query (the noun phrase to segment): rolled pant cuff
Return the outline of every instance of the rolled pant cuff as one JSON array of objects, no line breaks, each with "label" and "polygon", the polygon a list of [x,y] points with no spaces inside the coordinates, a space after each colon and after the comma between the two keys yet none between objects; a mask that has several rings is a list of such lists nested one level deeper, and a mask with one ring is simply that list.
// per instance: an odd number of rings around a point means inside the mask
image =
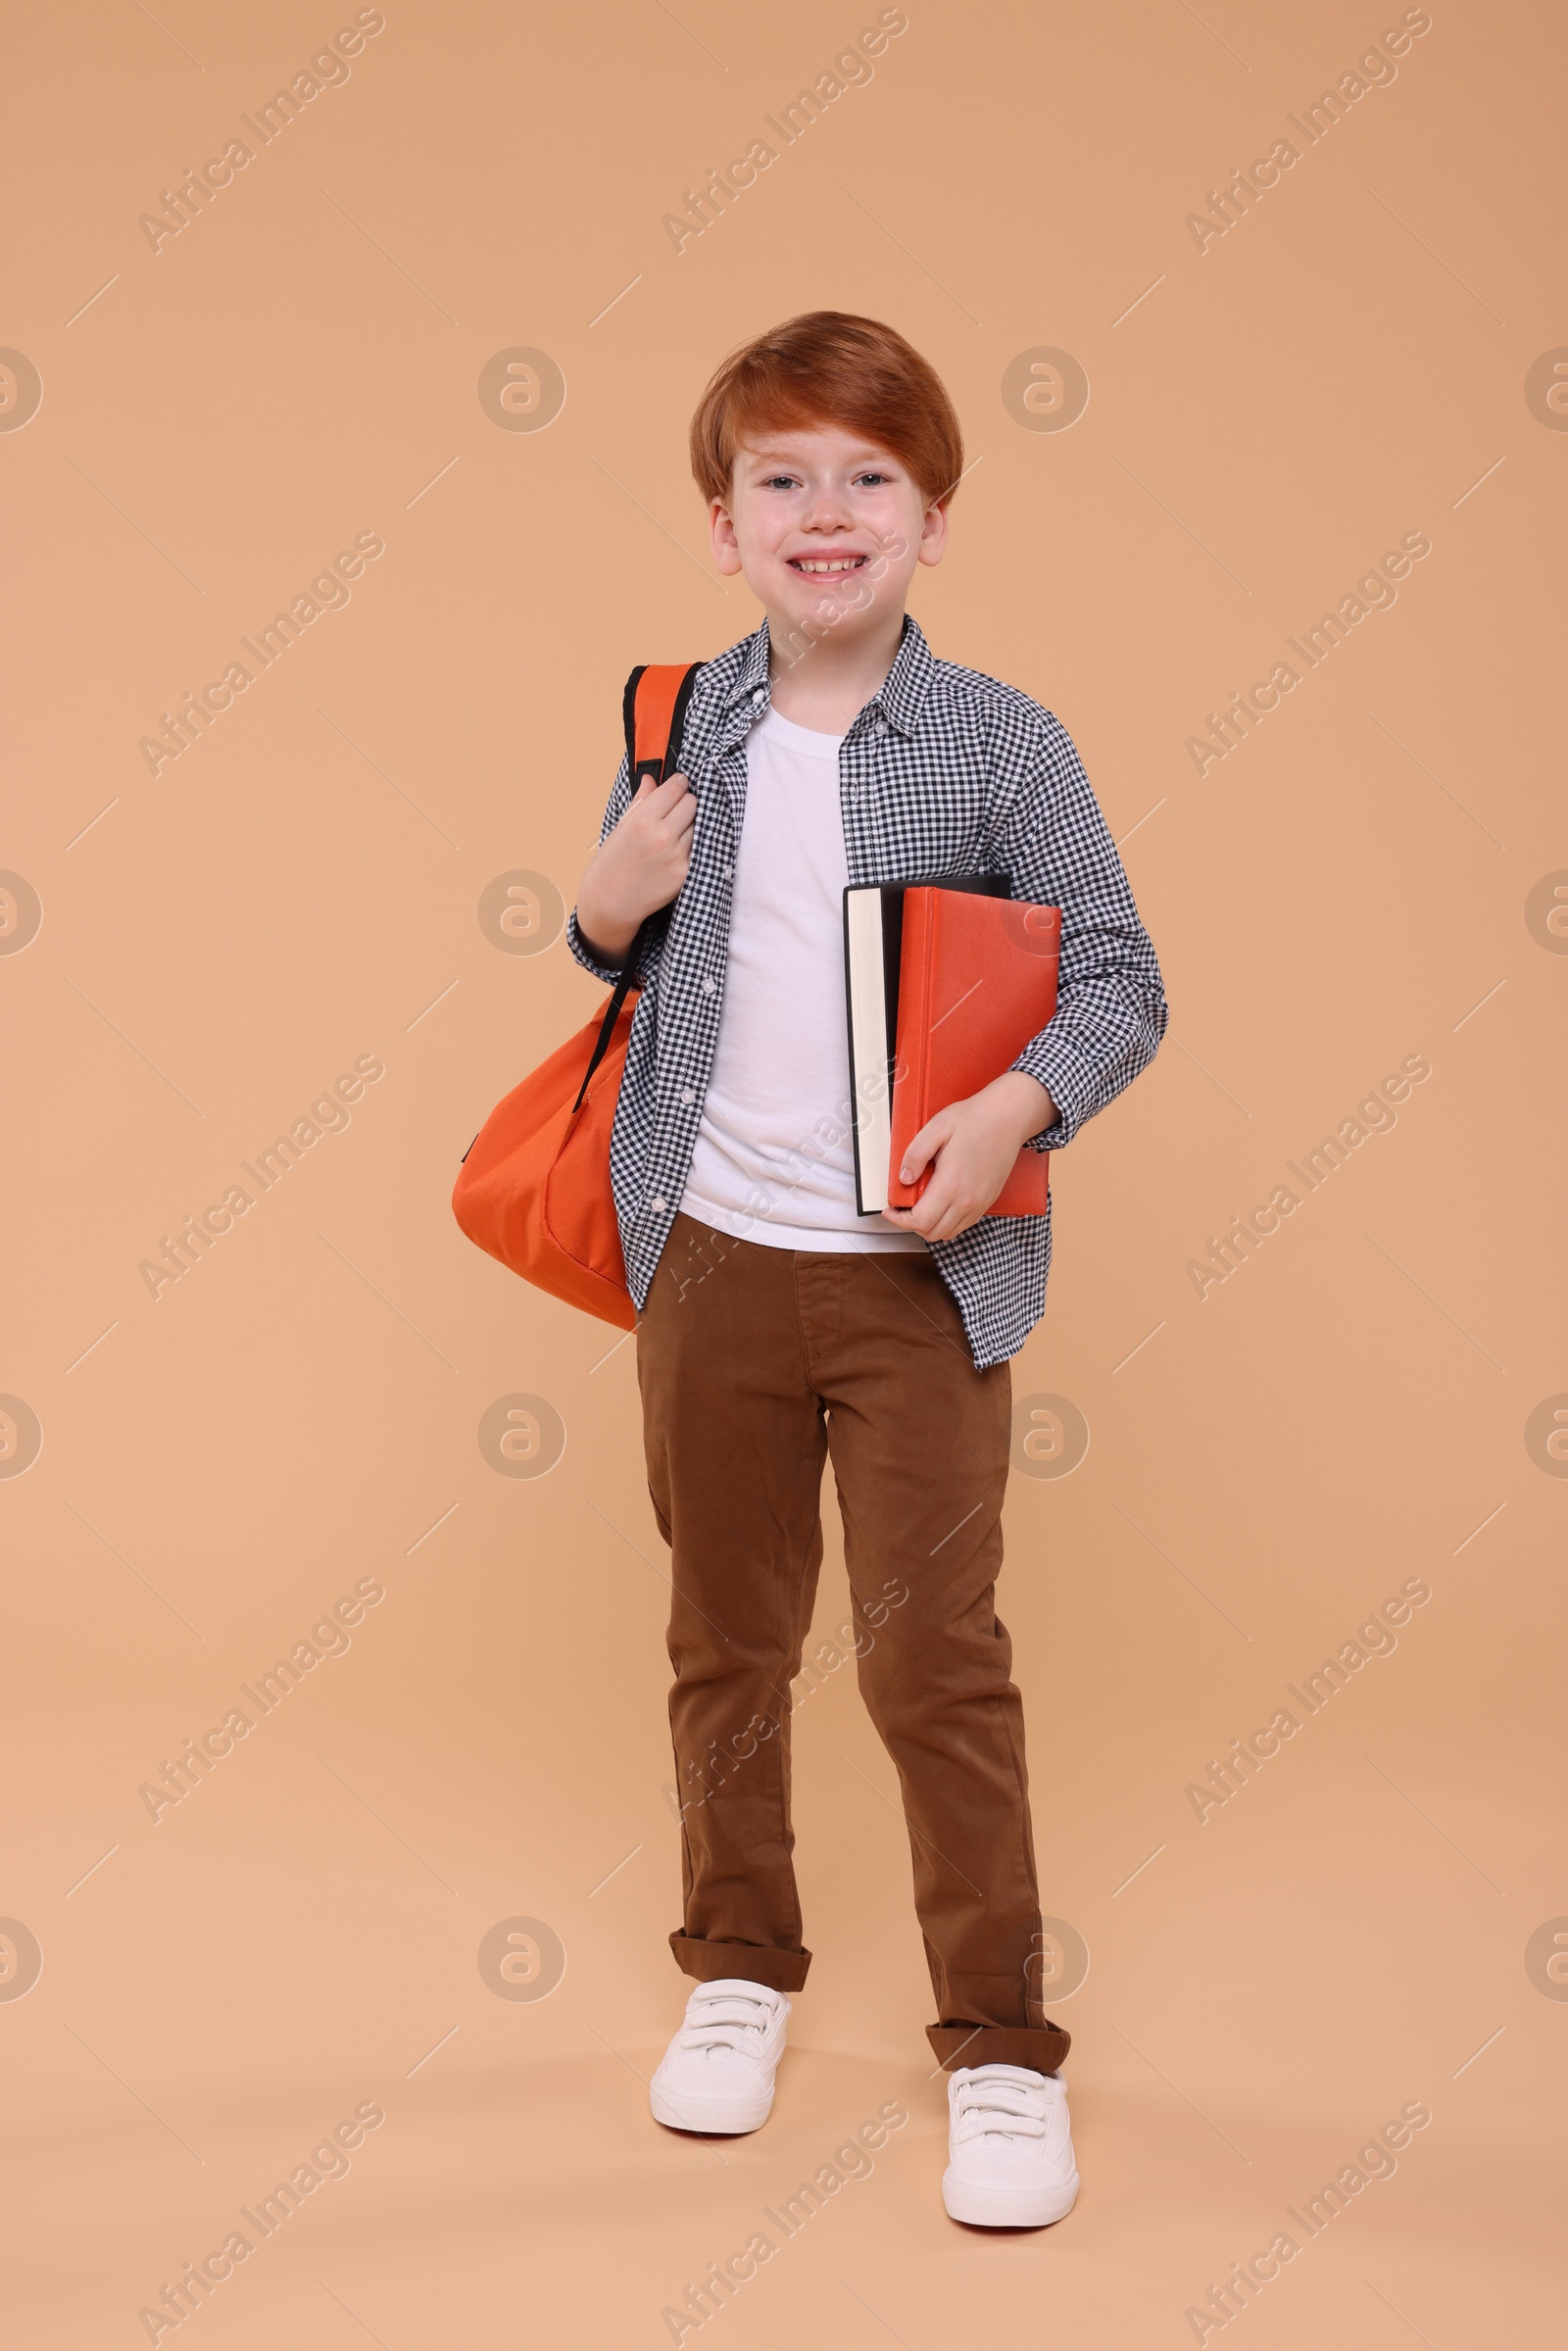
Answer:
[{"label": "rolled pant cuff", "polygon": [[959,2023],[928,2026],[926,2034],[943,2070],[970,2069],[989,2064],[1007,2064],[1049,2075],[1054,2074],[1068,2053],[1072,2038],[1066,2031],[1049,2024],[1042,2029],[1026,2028],[977,2027]]},{"label": "rolled pant cuff", "polygon": [[700,1982],[710,1982],[730,1978],[760,1983],[784,1993],[794,1993],[804,1986],[811,1958],[809,1950],[790,1951],[736,1941],[719,1941],[691,1937],[677,1931],[669,1935],[670,1947],[682,1972]]}]

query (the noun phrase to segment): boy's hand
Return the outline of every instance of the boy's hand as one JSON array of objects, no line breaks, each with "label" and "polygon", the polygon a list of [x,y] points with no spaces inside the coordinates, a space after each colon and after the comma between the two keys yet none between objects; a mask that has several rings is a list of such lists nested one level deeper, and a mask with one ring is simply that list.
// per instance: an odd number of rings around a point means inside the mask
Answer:
[{"label": "boy's hand", "polygon": [[979,1220],[998,1197],[1026,1140],[1056,1122],[1058,1110],[1046,1087],[1019,1071],[1009,1071],[974,1096],[948,1106],[925,1123],[906,1147],[900,1172],[903,1182],[912,1183],[933,1159],[934,1169],[924,1194],[911,1208],[889,1206],[883,1211],[890,1221],[906,1226],[929,1241],[955,1238]]},{"label": "boy's hand", "polygon": [[646,776],[619,821],[589,862],[577,899],[578,923],[586,941],[610,963],[622,962],[644,917],[676,898],[688,869],[697,803],[684,775],[676,773],[657,784]]}]

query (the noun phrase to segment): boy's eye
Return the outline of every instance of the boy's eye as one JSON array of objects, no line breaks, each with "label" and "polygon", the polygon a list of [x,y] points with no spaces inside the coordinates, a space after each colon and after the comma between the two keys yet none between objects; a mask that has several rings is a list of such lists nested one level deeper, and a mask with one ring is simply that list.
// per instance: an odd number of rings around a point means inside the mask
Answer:
[{"label": "boy's eye", "polygon": [[787,488],[796,486],[796,478],[784,473],[766,477],[762,486]]},{"label": "boy's eye", "polygon": [[884,486],[889,478],[882,470],[868,469],[856,477],[857,481],[874,486]]}]

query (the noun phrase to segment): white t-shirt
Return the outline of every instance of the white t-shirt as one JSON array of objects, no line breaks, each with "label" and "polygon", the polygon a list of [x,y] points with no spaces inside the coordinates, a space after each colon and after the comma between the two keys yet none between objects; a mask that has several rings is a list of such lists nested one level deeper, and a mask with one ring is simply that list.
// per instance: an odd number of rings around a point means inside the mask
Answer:
[{"label": "white t-shirt", "polygon": [[848,880],[839,789],[840,738],[806,729],[770,709],[747,736],[747,799],[736,861],[724,997],[712,1067],[681,1209],[718,1230],[770,1246],[823,1251],[925,1251],[925,1241],[877,1214],[857,1214],[848,1055],[842,894]]}]

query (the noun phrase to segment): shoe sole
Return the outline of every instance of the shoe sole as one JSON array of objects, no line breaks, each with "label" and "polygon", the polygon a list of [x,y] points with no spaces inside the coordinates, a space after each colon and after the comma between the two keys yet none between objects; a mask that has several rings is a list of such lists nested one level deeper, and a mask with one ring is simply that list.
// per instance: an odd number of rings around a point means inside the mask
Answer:
[{"label": "shoe sole", "polygon": [[744,2107],[731,2102],[673,2099],[656,2083],[651,2087],[651,2109],[654,2119],[668,2128],[715,2134],[736,2135],[755,2131],[766,2121],[771,2109],[772,2097]]},{"label": "shoe sole", "polygon": [[1050,2226],[1065,2217],[1072,2210],[1079,2190],[1079,2178],[1075,2171],[1069,2182],[1053,2182],[1049,2187],[1010,2189],[953,2180],[950,2172],[943,2180],[943,2203],[950,2218],[969,2226],[1001,2228],[1026,2228]]}]

